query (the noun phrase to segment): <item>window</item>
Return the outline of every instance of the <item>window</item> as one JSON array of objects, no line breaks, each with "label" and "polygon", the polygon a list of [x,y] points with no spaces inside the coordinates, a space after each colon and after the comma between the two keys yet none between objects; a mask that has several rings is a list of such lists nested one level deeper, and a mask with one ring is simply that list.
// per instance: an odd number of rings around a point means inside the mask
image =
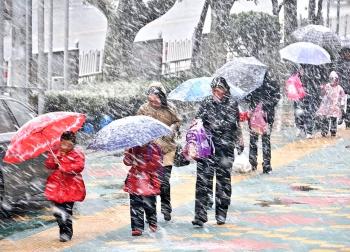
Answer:
[{"label": "window", "polygon": [[28,121],[33,118],[34,118],[34,114],[33,111],[32,111],[20,103],[15,101],[9,100],[6,101],[6,102],[9,107],[11,111],[15,117],[20,127]]},{"label": "window", "polygon": [[16,126],[7,109],[4,105],[1,99],[0,102],[0,133],[16,132],[17,130]]}]

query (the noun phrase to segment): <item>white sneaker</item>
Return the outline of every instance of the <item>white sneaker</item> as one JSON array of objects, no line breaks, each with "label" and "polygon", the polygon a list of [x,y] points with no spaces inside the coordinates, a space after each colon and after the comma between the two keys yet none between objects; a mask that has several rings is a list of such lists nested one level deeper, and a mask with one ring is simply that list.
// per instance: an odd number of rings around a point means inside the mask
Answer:
[{"label": "white sneaker", "polygon": [[310,134],[306,134],[306,139],[312,139],[314,137]]}]

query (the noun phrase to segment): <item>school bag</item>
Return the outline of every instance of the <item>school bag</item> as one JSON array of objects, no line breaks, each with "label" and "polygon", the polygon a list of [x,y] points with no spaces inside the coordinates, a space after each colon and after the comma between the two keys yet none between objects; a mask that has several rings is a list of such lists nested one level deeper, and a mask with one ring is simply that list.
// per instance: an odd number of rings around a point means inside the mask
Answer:
[{"label": "school bag", "polygon": [[289,100],[293,101],[297,101],[303,99],[305,95],[305,91],[303,87],[299,77],[297,75],[293,75],[285,82],[286,94]]},{"label": "school bag", "polygon": [[197,119],[194,124],[190,127],[186,134],[186,143],[183,150],[183,153],[186,159],[189,160],[193,159],[196,160],[205,158],[209,157],[214,154],[215,150],[213,142],[211,136],[207,134],[203,125],[203,123],[201,119]]},{"label": "school bag", "polygon": [[261,135],[267,132],[268,128],[268,125],[265,119],[266,117],[266,113],[263,109],[262,107],[262,103],[260,102],[256,107],[253,112],[250,118],[250,122],[249,120],[251,130],[252,130],[256,133]]}]

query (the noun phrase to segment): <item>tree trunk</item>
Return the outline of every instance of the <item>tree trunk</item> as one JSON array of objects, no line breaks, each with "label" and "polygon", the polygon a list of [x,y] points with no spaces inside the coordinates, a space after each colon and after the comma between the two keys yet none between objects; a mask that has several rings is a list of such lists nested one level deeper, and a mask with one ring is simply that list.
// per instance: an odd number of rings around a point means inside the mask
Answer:
[{"label": "tree trunk", "polygon": [[308,11],[308,20],[310,24],[314,24],[315,20],[315,14],[316,4],[316,0],[309,0]]},{"label": "tree trunk", "polygon": [[297,0],[286,0],[284,3],[284,18],[285,22],[284,29],[284,39],[286,43],[290,38],[291,33],[295,30],[296,30],[298,26],[297,13]]},{"label": "tree trunk", "polygon": [[205,41],[200,47],[200,60],[202,63],[196,68],[201,68],[202,74],[211,75],[215,70],[226,62],[227,51],[226,40],[226,28],[228,25],[230,18],[230,12],[235,1],[236,0],[211,0],[210,4],[212,12],[211,31]]},{"label": "tree trunk", "polygon": [[200,62],[202,57],[200,55],[200,49],[203,43],[203,29],[205,21],[207,15],[211,0],[206,0],[204,4],[200,18],[200,20],[196,28],[195,29],[192,53],[191,68],[194,73],[195,73],[202,63]]},{"label": "tree trunk", "polygon": [[165,13],[172,7],[176,0],[151,0],[145,3],[141,0],[119,0],[117,6],[113,1],[99,0],[88,0],[88,2],[101,10],[107,18],[108,26],[105,45],[104,62],[103,70],[104,78],[109,81],[115,80],[120,78],[127,79],[133,77],[132,68],[132,61],[131,61],[133,45],[134,40],[139,30],[148,23],[158,18]]},{"label": "tree trunk", "polygon": [[323,21],[322,9],[323,5],[323,0],[318,0],[318,8],[316,18],[316,24],[323,25],[324,22]]}]

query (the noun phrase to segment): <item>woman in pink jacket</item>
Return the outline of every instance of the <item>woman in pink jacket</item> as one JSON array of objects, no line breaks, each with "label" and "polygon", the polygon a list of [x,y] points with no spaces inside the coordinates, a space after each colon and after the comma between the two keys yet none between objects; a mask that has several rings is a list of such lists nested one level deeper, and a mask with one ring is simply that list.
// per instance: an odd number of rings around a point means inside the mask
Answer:
[{"label": "woman in pink jacket", "polygon": [[342,115],[342,111],[344,110],[346,97],[343,88],[339,85],[339,79],[338,75],[334,70],[330,74],[330,83],[325,84],[321,88],[321,92],[323,93],[323,97],[319,108],[317,112],[317,115],[322,117],[322,126],[321,133],[324,138],[330,130],[331,136],[336,136],[337,128],[337,121]]}]

